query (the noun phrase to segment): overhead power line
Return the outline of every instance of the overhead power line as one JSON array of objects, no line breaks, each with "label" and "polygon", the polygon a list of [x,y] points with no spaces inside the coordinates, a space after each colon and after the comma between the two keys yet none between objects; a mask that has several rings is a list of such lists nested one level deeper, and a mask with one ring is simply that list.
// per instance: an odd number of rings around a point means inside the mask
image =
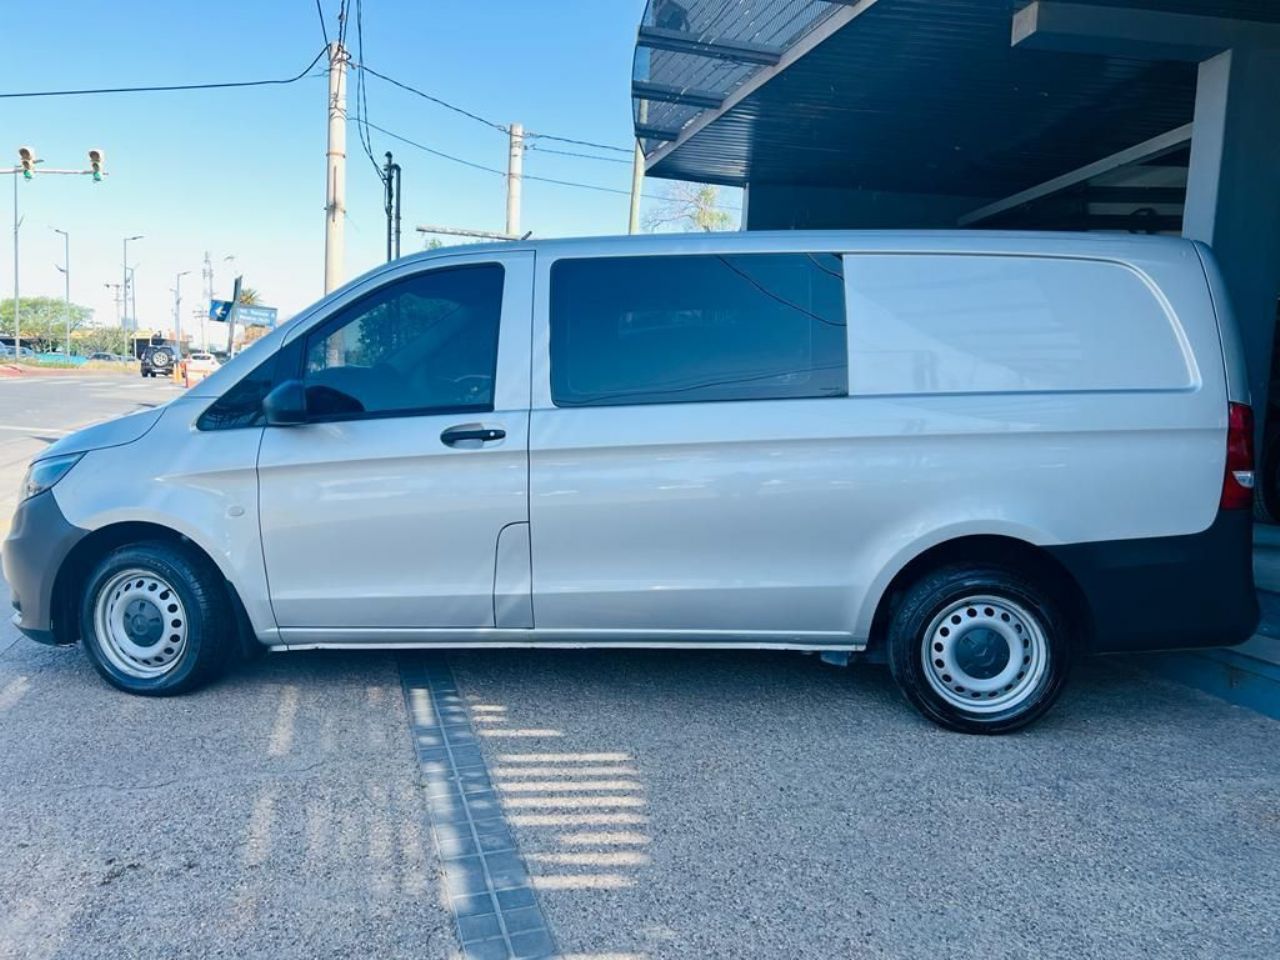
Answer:
[{"label": "overhead power line", "polygon": [[632,160],[619,158],[601,156],[540,146],[535,143],[528,146],[528,150],[537,150],[543,153],[621,164],[630,166],[633,162]]},{"label": "overhead power line", "polygon": [[381,73],[361,62],[351,64],[351,66],[442,107],[500,132],[507,133],[508,129],[505,125],[495,122],[403,82]]},{"label": "overhead power line", "polygon": [[373,123],[365,121],[368,127],[396,140],[435,156],[455,162],[468,167],[506,177],[506,171],[464,159],[437,149],[425,145]]},{"label": "overhead power line", "polygon": [[102,88],[13,92],[0,93],[0,99],[48,97],[128,93],[159,92],[254,87],[291,84],[307,76],[309,72],[325,54],[326,50],[322,49],[302,71],[288,78],[210,83],[159,85],[132,87]]},{"label": "overhead power line", "polygon": [[[373,123],[367,123],[368,127],[405,144],[430,154],[474,169],[503,177],[508,176],[506,171],[459,157],[426,145]],[[631,191],[602,185],[533,175],[524,172],[523,179],[575,188],[628,196]],[[717,205],[717,210],[738,211],[742,208],[731,205]],[[646,199],[665,200],[666,198],[649,194],[643,194]]]},{"label": "overhead power line", "polygon": [[634,151],[634,147],[622,147],[611,145],[541,133],[527,133],[526,137],[534,139],[541,139],[598,149],[630,154]]},{"label": "overhead power line", "polygon": [[319,19],[326,48],[331,44],[328,36],[321,0],[315,0],[316,9]]},{"label": "overhead power line", "polygon": [[[386,183],[384,174],[373,154],[371,139],[369,132],[367,95],[364,72],[360,72],[357,77],[356,104],[356,122],[359,141],[381,183]],[[356,32],[357,50],[360,60],[364,59],[362,11],[362,0],[355,0]]]},{"label": "overhead power line", "polygon": [[[503,133],[509,133],[508,126],[477,114],[458,105],[382,73],[364,64],[361,56],[361,62],[350,64],[355,69],[359,69],[444,108]],[[541,139],[602,150],[612,151],[630,155],[633,151],[634,147],[624,147],[542,133],[525,133],[526,139]]]}]

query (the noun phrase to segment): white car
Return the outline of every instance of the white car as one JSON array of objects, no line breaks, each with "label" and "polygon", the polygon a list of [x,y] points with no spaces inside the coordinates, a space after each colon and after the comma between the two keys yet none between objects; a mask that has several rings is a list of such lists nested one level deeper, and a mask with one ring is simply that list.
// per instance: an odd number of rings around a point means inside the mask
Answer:
[{"label": "white car", "polygon": [[134,694],[175,694],[215,677],[245,645],[276,649],[510,647],[775,648],[886,660],[907,699],[934,722],[990,734],[1023,726],[1050,708],[1077,653],[1240,643],[1258,622],[1251,567],[1252,428],[1243,360],[1219,273],[1206,247],[1184,240],[1120,235],[794,232],[525,242],[437,250],[393,262],[338,290],[165,406],[87,429],[55,443],[32,465],[3,556],[22,632],[47,643],[80,643],[107,681]]},{"label": "white car", "polygon": [[196,373],[207,375],[217,370],[221,365],[215,356],[206,352],[193,352],[186,360],[187,369],[189,373]]}]

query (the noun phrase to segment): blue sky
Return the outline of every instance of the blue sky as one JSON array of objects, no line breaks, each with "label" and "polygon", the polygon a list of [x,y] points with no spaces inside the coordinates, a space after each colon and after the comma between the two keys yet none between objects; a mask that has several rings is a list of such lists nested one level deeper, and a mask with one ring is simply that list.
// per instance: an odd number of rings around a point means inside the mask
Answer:
[{"label": "blue sky", "polygon": [[[122,236],[143,234],[129,249],[138,278],[138,314],[144,327],[170,323],[175,274],[183,270],[184,324],[199,302],[202,252],[212,253],[219,287],[228,290],[233,266],[271,303],[289,314],[320,296],[322,288],[326,81],[311,76],[286,87],[0,101],[0,164],[29,143],[49,167],[82,167],[89,146],[106,150],[108,180],[48,176],[20,184],[22,295],[61,295],[62,240],[50,227],[71,231],[73,299],[95,308],[98,320],[115,320],[113,293],[104,284],[120,282]],[[629,81],[640,0],[364,0],[365,60],[375,69],[503,124],[520,120],[527,129],[627,147],[631,143]],[[230,0],[210,5],[181,0],[61,0],[55,3],[6,3],[0,91],[201,82],[290,76],[299,72],[324,44],[314,0]],[[404,168],[405,253],[422,246],[412,226],[427,222],[501,230],[505,211],[503,178],[422,153],[374,132],[375,157],[391,148]],[[506,136],[368,76],[369,120],[414,140],[487,166],[505,168]],[[526,181],[522,225],[543,236],[626,232],[628,197]],[[385,249],[381,186],[359,145],[353,121],[348,132],[347,276],[354,276],[382,261]],[[530,151],[526,154],[525,173],[629,189],[630,166]],[[0,180],[0,297],[12,296],[11,185]],[[332,36],[339,0],[322,0]],[[724,204],[740,204],[738,191],[723,191]],[[646,194],[660,194],[662,182],[649,181]]]}]

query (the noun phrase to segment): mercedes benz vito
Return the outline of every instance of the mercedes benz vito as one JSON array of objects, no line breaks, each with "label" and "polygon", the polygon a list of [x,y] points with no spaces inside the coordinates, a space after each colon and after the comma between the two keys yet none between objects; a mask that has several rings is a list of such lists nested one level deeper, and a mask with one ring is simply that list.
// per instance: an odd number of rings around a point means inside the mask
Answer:
[{"label": "mercedes benz vito", "polygon": [[907,699],[933,721],[964,731],[1002,732],[1031,722],[1055,701],[1078,654],[1237,643],[1249,637],[1258,615],[1250,565],[1252,430],[1243,359],[1219,274],[1206,247],[1178,239],[1069,234],[789,232],[522,242],[436,250],[381,266],[325,298],[167,405],[83,430],[54,444],[31,465],[3,556],[20,630],[43,643],[80,643],[106,681],[133,694],[178,694],[214,677],[239,653],[266,648],[646,647],[775,648],[886,660]]}]

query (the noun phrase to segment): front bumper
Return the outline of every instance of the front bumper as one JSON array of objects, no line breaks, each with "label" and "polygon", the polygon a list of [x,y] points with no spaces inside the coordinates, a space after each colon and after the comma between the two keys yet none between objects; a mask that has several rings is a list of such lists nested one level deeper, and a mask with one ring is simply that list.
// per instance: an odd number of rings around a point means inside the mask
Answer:
[{"label": "front bumper", "polygon": [[70,551],[89,532],[68,523],[51,491],[45,491],[20,503],[14,515],[10,531],[3,543],[2,558],[4,575],[10,587],[15,614],[12,620],[18,629],[33,640],[48,644],[55,643],[53,596],[56,577]]}]

